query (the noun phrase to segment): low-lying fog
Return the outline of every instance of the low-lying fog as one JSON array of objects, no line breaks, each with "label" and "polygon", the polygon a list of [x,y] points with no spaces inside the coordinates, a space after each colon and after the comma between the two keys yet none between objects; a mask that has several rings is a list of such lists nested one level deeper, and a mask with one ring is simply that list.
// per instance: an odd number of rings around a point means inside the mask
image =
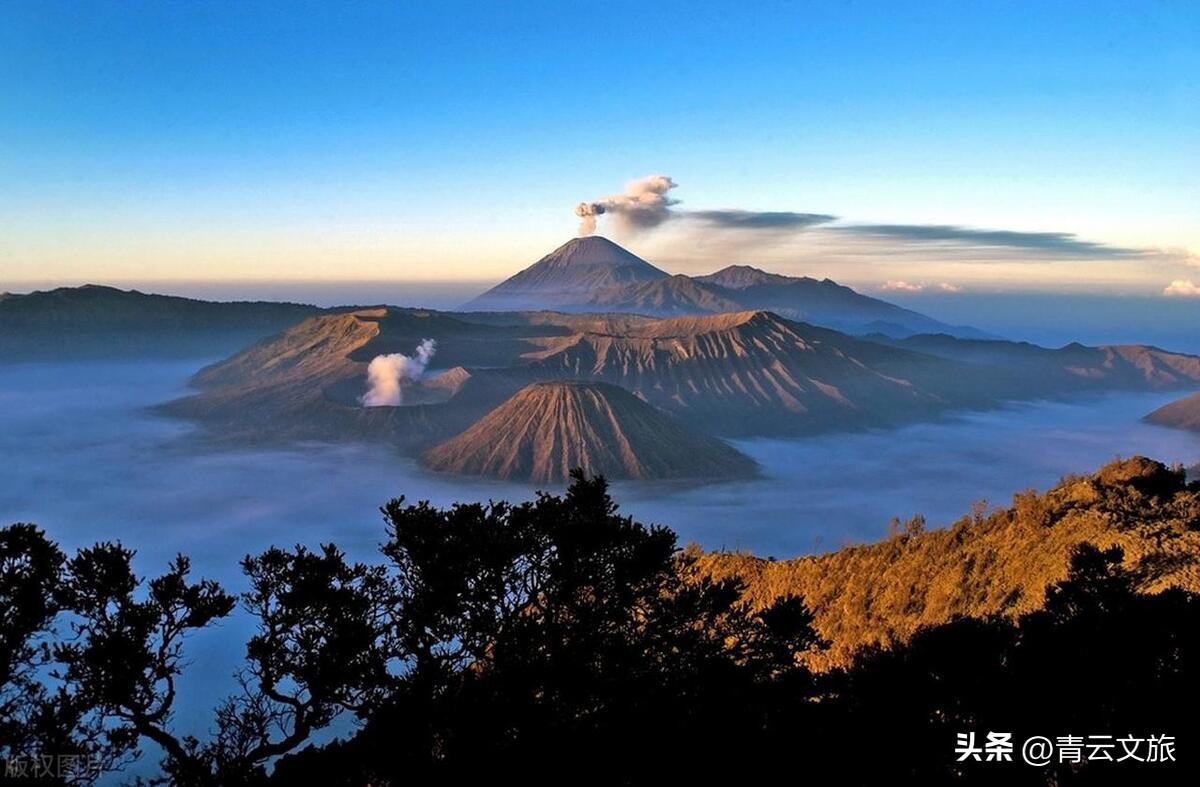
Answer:
[{"label": "low-lying fog", "polygon": [[[138,549],[147,569],[160,565],[178,550],[188,553],[206,570],[226,575],[240,555],[272,544],[334,540],[354,554],[369,554],[383,534],[377,507],[397,494],[438,503],[503,497],[525,499],[534,486],[432,475],[381,446],[309,446],[287,451],[199,452],[185,439],[192,426],[147,414],[144,407],[184,393],[187,378],[201,363],[142,363],[31,364],[0,366],[0,522],[34,521],[67,547],[115,537]],[[761,481],[690,488],[669,484],[616,484],[614,493],[627,512],[674,527],[682,538],[713,548],[739,548],[782,557],[883,537],[889,517],[923,513],[934,526],[954,520],[979,497],[1005,504],[1013,492],[1029,486],[1046,487],[1067,472],[1087,472],[1115,456],[1142,453],[1170,462],[1200,460],[1200,436],[1140,423],[1139,417],[1180,394],[1116,394],[1081,401],[1025,404],[887,431],[833,435],[796,441],[752,440],[737,445],[762,463],[766,477]]]},{"label": "low-lying fog", "polygon": [[[141,408],[184,393],[187,378],[201,363],[137,363],[26,364],[0,367],[0,523],[35,521],[66,549],[114,538],[138,550],[138,570],[158,573],[176,551],[191,555],[199,575],[214,577],[240,590],[239,557],[270,545],[335,541],[356,557],[370,557],[384,533],[377,507],[394,495],[445,503],[490,498],[525,499],[533,490],[529,486],[436,477],[381,447],[314,446],[290,451],[202,453],[185,446],[190,426],[148,415]],[[890,517],[924,513],[931,526],[943,525],[965,512],[976,498],[1006,504],[1013,492],[1029,486],[1045,487],[1067,472],[1087,472],[1115,456],[1142,453],[1171,462],[1200,460],[1200,436],[1139,423],[1139,417],[1179,394],[1109,396],[1080,402],[1020,405],[892,431],[837,435],[799,441],[756,440],[738,444],[763,464],[766,477],[761,481],[687,489],[669,485],[618,484],[614,493],[626,512],[674,527],[683,541],[785,557],[883,537]],[[229,677],[241,656],[247,622],[226,622],[218,632],[197,636],[188,646],[193,658],[181,720],[205,726],[194,713],[233,687]]]}]

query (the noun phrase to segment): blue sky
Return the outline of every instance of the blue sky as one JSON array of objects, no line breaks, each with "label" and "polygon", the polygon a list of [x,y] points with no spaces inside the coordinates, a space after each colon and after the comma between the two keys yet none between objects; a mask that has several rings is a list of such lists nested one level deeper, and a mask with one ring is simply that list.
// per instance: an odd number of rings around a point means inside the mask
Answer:
[{"label": "blue sky", "polygon": [[0,15],[0,283],[32,281],[215,279],[494,279],[528,263],[575,233],[574,203],[621,191],[625,182],[655,172],[672,176],[681,210],[718,208],[831,214],[843,225],[944,226],[1063,234],[1137,254],[1044,254],[1027,244],[1006,248],[957,239],[932,243],[923,235],[817,231],[781,239],[690,232],[687,223],[619,239],[672,270],[692,271],[738,260],[860,284],[1159,293],[1170,281],[1200,281],[1200,3],[537,3],[69,3],[4,1]]}]

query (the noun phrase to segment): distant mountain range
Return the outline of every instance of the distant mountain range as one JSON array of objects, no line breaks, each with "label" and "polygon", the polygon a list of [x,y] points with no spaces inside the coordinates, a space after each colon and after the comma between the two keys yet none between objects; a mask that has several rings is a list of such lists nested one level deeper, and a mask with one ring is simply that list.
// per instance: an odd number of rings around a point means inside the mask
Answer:
[{"label": "distant mountain range", "polygon": [[87,285],[21,294],[0,293],[0,362],[47,360],[55,361],[103,357],[211,357],[230,353],[252,342],[279,332],[320,311],[316,306],[273,302],[236,302],[222,303],[122,290],[105,286]]},{"label": "distant mountain range", "polygon": [[1167,390],[1192,387],[1200,377],[1200,357],[1167,351],[1149,345],[1109,345],[1094,347],[1073,343],[1055,350],[1024,342],[963,340],[941,335],[921,335],[899,340],[880,335],[864,337],[876,342],[964,363],[1011,370],[1030,391],[1051,390],[1057,387],[1088,386],[1118,390]]},{"label": "distant mountain range", "polygon": [[[875,318],[914,329],[926,318],[828,282],[796,279],[736,265],[705,277],[670,276],[601,237],[573,240],[474,303],[491,311],[451,312],[383,306],[330,310],[284,303],[214,303],[92,286],[0,298],[0,361],[114,357],[213,357],[240,350],[195,375],[196,394],[159,406],[160,412],[201,422],[200,437],[227,445],[272,445],[304,441],[382,441],[438,470],[541,481],[558,480],[570,463],[626,478],[744,478],[754,465],[722,439],[789,436],[891,426],[935,417],[949,410],[992,407],[998,403],[1112,390],[1194,390],[1200,386],[1200,358],[1139,345],[1041,347],[1025,343],[892,331],[855,335],[786,316],[798,312],[868,327]],[[396,380],[399,406],[364,406],[369,364],[381,355],[410,354],[428,339],[437,344],[429,371]],[[1149,420],[1195,429],[1200,400],[1193,396],[1153,414]],[[513,311],[526,297],[536,299],[541,310]]]},{"label": "distant mountain range", "polygon": [[745,265],[734,265],[705,276],[670,275],[600,235],[575,238],[462,307],[468,310],[522,310],[551,308],[569,311],[629,312],[659,317],[767,309],[785,317],[853,334],[880,333],[895,337],[926,333],[944,333],[958,337],[987,338],[983,332],[967,327],[948,325],[918,313],[862,294],[831,281],[773,274]]}]

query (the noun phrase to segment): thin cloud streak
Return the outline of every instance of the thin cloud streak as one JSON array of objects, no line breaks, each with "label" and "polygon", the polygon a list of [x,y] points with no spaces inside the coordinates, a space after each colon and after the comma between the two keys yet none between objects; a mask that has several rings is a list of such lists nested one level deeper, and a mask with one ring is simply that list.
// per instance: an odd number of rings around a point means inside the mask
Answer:
[{"label": "thin cloud streak", "polygon": [[761,212],[733,209],[722,210],[697,210],[680,212],[679,217],[701,222],[712,228],[738,230],[800,230],[835,221],[837,217],[827,214],[805,213],[786,211],[765,211]]},{"label": "thin cloud streak", "polygon": [[889,280],[879,286],[879,290],[890,292],[918,293],[930,290],[948,294],[958,294],[964,291],[962,287],[948,282],[943,282],[932,285],[916,282],[910,282],[903,280]]},{"label": "thin cloud streak", "polygon": [[961,247],[991,250],[1024,250],[1057,256],[1102,258],[1106,259],[1144,256],[1153,252],[1145,250],[1120,247],[1081,239],[1072,233],[1060,232],[1026,232],[1006,230],[978,229],[956,225],[879,224],[861,225],[852,224],[827,228],[837,232],[906,243],[935,245],[950,244]]},{"label": "thin cloud streak", "polygon": [[890,280],[881,285],[880,289],[889,292],[901,292],[916,293],[921,292],[925,289],[924,285],[911,283],[901,280]]}]

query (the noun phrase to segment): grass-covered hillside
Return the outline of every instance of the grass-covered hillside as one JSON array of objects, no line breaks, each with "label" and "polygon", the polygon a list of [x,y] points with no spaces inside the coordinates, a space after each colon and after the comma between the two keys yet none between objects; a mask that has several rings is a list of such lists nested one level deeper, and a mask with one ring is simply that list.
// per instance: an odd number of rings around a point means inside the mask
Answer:
[{"label": "grass-covered hillside", "polygon": [[719,578],[737,575],[746,582],[748,599],[760,606],[789,593],[803,597],[816,616],[816,628],[833,646],[820,658],[840,664],[860,645],[907,640],[920,626],[941,624],[957,616],[1017,615],[1041,606],[1046,587],[1066,577],[1071,549],[1084,541],[1100,547],[1121,546],[1127,568],[1134,572],[1141,591],[1154,593],[1173,586],[1200,591],[1200,484],[1187,482],[1183,470],[1140,457],[1113,462],[1091,475],[1066,478],[1046,493],[1028,490],[1015,495],[1011,506],[985,512],[982,505],[947,528],[926,531],[920,519],[896,525],[894,537],[878,543],[845,548],[825,555],[778,561],[743,554],[717,553],[699,555],[697,569]]}]

